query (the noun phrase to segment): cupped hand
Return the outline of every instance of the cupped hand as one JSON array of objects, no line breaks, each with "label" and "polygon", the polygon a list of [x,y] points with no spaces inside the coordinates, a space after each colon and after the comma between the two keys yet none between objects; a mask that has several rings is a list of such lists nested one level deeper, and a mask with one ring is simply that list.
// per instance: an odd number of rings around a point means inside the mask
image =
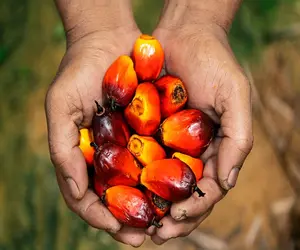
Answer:
[{"label": "cupped hand", "polygon": [[145,238],[145,231],[125,227],[121,227],[119,223],[99,200],[99,198],[92,190],[88,189],[88,182],[87,167],[82,153],[78,146],[79,142],[79,128],[89,127],[96,109],[94,100],[102,102],[102,79],[109,65],[119,56],[123,54],[130,54],[132,48],[135,40],[139,35],[138,29],[128,29],[120,27],[115,30],[93,32],[80,38],[70,43],[63,59],[56,77],[48,91],[45,104],[46,110],[48,129],[48,136],[51,159],[54,165],[59,186],[62,194],[69,208],[78,215],[90,225],[96,228],[105,230],[110,233],[118,241],[135,246],[141,245]]},{"label": "cupped hand", "polygon": [[152,227],[147,230],[148,235],[152,235],[152,240],[157,244],[162,244],[169,239],[187,235],[195,229],[209,214],[215,204],[223,198],[227,191],[235,186],[239,172],[252,147],[253,142],[252,129],[250,86],[241,68],[237,62],[230,48],[225,30],[218,25],[192,24],[182,24],[180,26],[172,25],[160,26],[156,29],[153,35],[161,42],[165,52],[165,63],[167,72],[182,79],[188,90],[190,107],[200,109],[211,117],[220,127],[217,135],[209,147],[201,157],[205,164],[203,178],[198,182],[198,186],[206,195],[200,199],[195,193],[189,199],[172,205],[170,215],[162,219],[163,227],[158,229]]}]

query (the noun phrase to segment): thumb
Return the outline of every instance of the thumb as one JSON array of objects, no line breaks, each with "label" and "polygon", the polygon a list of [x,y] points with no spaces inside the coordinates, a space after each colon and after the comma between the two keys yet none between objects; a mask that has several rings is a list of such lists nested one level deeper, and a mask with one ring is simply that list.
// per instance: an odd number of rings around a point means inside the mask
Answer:
[{"label": "thumb", "polygon": [[[63,185],[69,189],[62,192],[70,195],[75,199],[81,199],[84,195],[88,186],[88,182],[87,167],[82,152],[78,146],[79,140],[79,130],[77,125],[74,120],[74,117],[80,116],[79,113],[81,112],[80,103],[74,103],[74,100],[80,100],[74,94],[67,91],[65,87],[69,84],[64,72],[50,88],[47,94],[45,105],[47,121],[49,147],[51,160],[56,168],[56,172],[60,174],[67,185]],[[65,84],[60,84],[62,80]],[[73,109],[77,109],[73,113]]]},{"label": "thumb", "polygon": [[[247,156],[251,150],[253,145],[252,125],[251,102],[251,93],[250,86],[246,78],[243,76],[233,80],[225,91],[230,91],[227,99],[222,98],[216,99],[216,110],[221,110],[221,128],[224,135],[223,139],[221,141],[217,157],[218,176],[221,186],[226,190],[228,190],[235,186],[239,172]],[[217,96],[226,96],[224,93]]]}]

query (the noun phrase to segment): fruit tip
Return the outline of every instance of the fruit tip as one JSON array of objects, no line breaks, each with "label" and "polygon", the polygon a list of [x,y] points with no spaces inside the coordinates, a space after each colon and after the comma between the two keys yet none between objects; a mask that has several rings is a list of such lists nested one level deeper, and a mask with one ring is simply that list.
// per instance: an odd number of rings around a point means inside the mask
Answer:
[{"label": "fruit tip", "polygon": [[102,196],[101,194],[100,200],[104,205],[105,203],[105,194],[103,194]]},{"label": "fruit tip", "polygon": [[102,115],[105,111],[104,107],[102,107],[95,99],[94,103],[95,102],[97,109],[96,114],[98,115]]},{"label": "fruit tip", "polygon": [[163,224],[156,221],[155,218],[154,218],[151,224],[152,226],[153,224],[156,228],[160,228],[164,225]]},{"label": "fruit tip", "polygon": [[193,187],[193,192],[197,192],[199,196],[200,197],[204,197],[205,195],[205,194],[196,184],[194,188]]},{"label": "fruit tip", "polygon": [[115,99],[112,98],[110,102],[110,104],[112,111],[116,111],[118,107],[117,102],[116,103]]},{"label": "fruit tip", "polygon": [[99,149],[98,145],[94,142],[91,142],[90,145],[92,147],[97,151]]}]

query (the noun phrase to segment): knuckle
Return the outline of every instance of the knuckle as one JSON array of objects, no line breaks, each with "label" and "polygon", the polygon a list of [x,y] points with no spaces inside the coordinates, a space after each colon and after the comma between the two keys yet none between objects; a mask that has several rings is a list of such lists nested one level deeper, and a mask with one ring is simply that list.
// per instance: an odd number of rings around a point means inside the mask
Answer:
[{"label": "knuckle", "polygon": [[254,138],[252,134],[248,136],[247,137],[247,138],[237,140],[237,145],[238,149],[242,151],[245,155],[248,155],[252,149],[253,147],[254,142]]},{"label": "knuckle", "polygon": [[71,199],[64,198],[65,203],[69,210],[70,209],[73,213],[77,214],[77,207],[76,203],[73,203],[75,202]]},{"label": "knuckle", "polygon": [[166,241],[172,238],[173,238],[177,237],[177,233],[176,232],[172,230],[171,232],[167,232],[163,231],[157,233],[158,236],[164,241]]},{"label": "knuckle", "polygon": [[51,161],[53,164],[55,166],[59,168],[63,168],[63,166],[67,163],[68,159],[67,155],[69,154],[69,150],[65,147],[63,146],[57,147],[57,143],[52,142],[54,141],[49,140],[49,144],[50,156]]},{"label": "knuckle", "polygon": [[92,198],[94,199],[88,202],[85,200],[89,200],[87,199],[91,197],[84,197],[86,198],[82,200],[77,203],[77,208],[76,206],[77,214],[82,218],[86,218],[88,214],[92,213],[93,206],[98,202],[99,202],[99,198],[98,197]]},{"label": "knuckle", "polygon": [[[123,226],[119,223],[115,225],[107,224],[108,225],[103,225],[103,228],[102,229],[109,234],[116,240],[119,241],[118,238],[120,230],[121,232],[122,227]],[[96,227],[95,227],[93,228],[100,229]]]}]

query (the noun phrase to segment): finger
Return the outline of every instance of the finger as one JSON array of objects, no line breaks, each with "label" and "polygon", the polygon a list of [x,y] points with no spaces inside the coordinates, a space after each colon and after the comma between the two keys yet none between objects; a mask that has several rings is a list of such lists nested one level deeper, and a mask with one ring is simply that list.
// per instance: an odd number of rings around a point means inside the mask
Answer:
[{"label": "finger", "polygon": [[218,175],[220,183],[224,189],[228,190],[235,186],[240,168],[241,168],[246,157],[252,148],[253,142],[251,108],[251,93],[249,84],[244,76],[232,82],[233,86],[229,91],[229,97],[224,99],[224,98],[219,97],[217,101],[217,108],[223,111],[221,115],[221,126],[224,133],[224,137],[219,147],[218,162]]},{"label": "finger", "polygon": [[57,178],[61,193],[62,193],[66,203],[70,209],[81,217],[86,222],[93,227],[114,233],[118,232],[121,228],[120,224],[109,211],[100,201],[98,196],[93,192],[88,189],[84,196],[80,201],[72,197],[68,190],[68,185],[65,181],[60,171],[56,170]]},{"label": "finger", "polygon": [[79,140],[79,131],[70,114],[70,107],[65,107],[67,106],[65,98],[56,87],[49,90],[46,100],[46,108],[48,131],[48,137],[51,160],[57,169],[62,174],[64,182],[67,184],[67,188],[64,192],[69,192],[74,198],[81,199],[87,190],[88,184],[87,167],[82,152],[78,146]]},{"label": "finger", "polygon": [[146,229],[145,233],[149,236],[151,236],[155,234],[156,232],[156,227],[152,225],[151,227],[150,225],[150,227]]},{"label": "finger", "polygon": [[202,157],[200,157],[203,162],[206,163],[208,159],[214,156],[216,156],[219,150],[219,148],[222,138],[218,137],[217,137],[215,138],[214,138],[212,142],[211,142],[209,146],[201,156]]},{"label": "finger", "polygon": [[187,218],[197,217],[207,212],[212,206],[223,198],[224,194],[220,187],[214,179],[208,177],[204,177],[198,182],[197,186],[205,193],[205,197],[199,197],[198,193],[194,193],[191,197],[184,201],[172,204],[170,213],[174,220],[179,221],[184,220]]},{"label": "finger", "polygon": [[154,234],[151,238],[154,243],[158,245],[162,245],[163,244],[167,241],[174,238],[181,237],[185,237],[191,233],[194,229],[198,227],[200,223],[206,219],[209,215],[211,213],[212,209],[211,208],[208,212],[201,216],[192,220],[187,220],[179,222],[174,220],[171,216],[168,216],[162,219],[163,227],[158,229],[157,228],[156,234]]},{"label": "finger", "polygon": [[203,175],[204,177],[208,177],[217,181],[218,181],[217,170],[217,156],[211,156],[213,157],[209,158],[205,164],[204,170],[203,171]]},{"label": "finger", "polygon": [[144,229],[133,228],[125,226],[116,234],[111,234],[112,237],[116,240],[125,244],[130,245],[134,247],[138,247],[142,245],[144,242],[146,238],[145,231]]}]

